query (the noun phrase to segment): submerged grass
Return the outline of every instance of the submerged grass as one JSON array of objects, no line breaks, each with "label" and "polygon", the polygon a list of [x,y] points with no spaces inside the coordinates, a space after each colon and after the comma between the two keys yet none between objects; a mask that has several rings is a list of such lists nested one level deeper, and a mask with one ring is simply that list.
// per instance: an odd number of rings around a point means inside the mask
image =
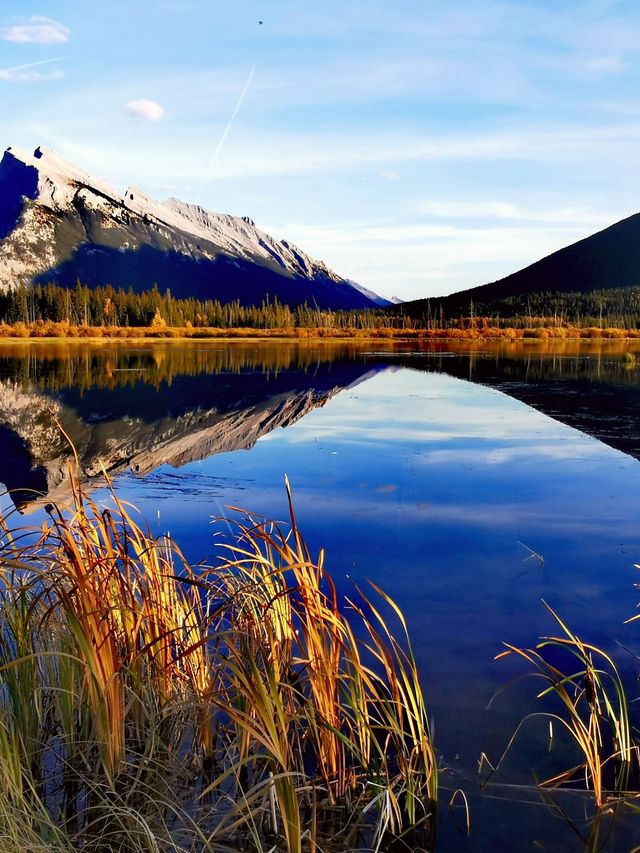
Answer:
[{"label": "submerged grass", "polygon": [[94,503],[74,479],[73,502],[68,512],[49,507],[48,520],[36,531],[12,531],[7,520],[2,521],[0,597],[0,848],[38,850],[208,850],[239,849],[333,850],[385,845],[388,839],[418,828],[427,847],[434,827],[437,792],[437,764],[416,665],[402,612],[377,586],[341,599],[325,568],[323,551],[313,559],[298,528],[288,486],[290,518],[286,528],[237,510],[236,538],[219,565],[191,567],[170,538],[155,539],[112,491],[108,508]]}]

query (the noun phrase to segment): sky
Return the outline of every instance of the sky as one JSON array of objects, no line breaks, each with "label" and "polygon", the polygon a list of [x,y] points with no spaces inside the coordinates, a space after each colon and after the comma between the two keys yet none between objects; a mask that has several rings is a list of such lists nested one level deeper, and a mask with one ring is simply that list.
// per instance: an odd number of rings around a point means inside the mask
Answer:
[{"label": "sky", "polygon": [[342,274],[384,295],[407,299],[441,295],[494,280],[640,210],[640,4],[635,0],[446,0],[315,0],[226,0],[134,0],[87,3],[76,0],[2,0],[0,16],[0,144],[50,148],[122,190],[130,183],[159,198],[176,196],[219,212],[249,216],[273,237],[292,241]]}]

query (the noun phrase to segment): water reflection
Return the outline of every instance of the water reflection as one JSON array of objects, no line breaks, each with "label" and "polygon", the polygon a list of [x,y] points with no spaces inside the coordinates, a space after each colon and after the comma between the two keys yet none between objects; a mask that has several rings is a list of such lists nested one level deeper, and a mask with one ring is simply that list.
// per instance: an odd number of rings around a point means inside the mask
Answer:
[{"label": "water reflection", "polygon": [[[102,471],[148,474],[165,463],[177,467],[214,454],[249,447],[277,426],[289,426],[342,390],[385,369],[409,368],[414,371],[444,374],[493,387],[541,411],[634,456],[640,456],[640,369],[623,342],[500,343],[493,348],[441,342],[375,348],[346,344],[307,345],[302,342],[254,343],[157,343],[132,347],[118,342],[99,346],[68,342],[49,344],[24,342],[0,345],[0,480],[10,489],[17,507],[27,510],[38,494],[56,500],[66,497],[68,464],[72,457],[68,438],[77,449],[84,476],[95,477]],[[513,445],[493,449],[490,461],[507,463],[530,449]],[[499,431],[505,426],[475,412],[485,431]],[[450,453],[446,448],[431,456],[430,464],[446,464]],[[550,456],[564,453],[562,445],[547,448]],[[392,425],[385,421],[382,427],[389,438]]]},{"label": "water reflection", "polygon": [[69,441],[75,447],[84,477],[99,477],[103,468],[111,473],[129,470],[143,476],[165,463],[178,468],[213,454],[251,448],[257,440],[278,426],[287,427],[338,393],[381,367],[358,360],[333,360],[330,350],[315,357],[310,351],[246,349],[158,348],[135,350],[80,348],[63,353],[36,348],[18,357],[1,353],[0,365],[0,480],[8,487],[17,506],[23,510],[36,503],[38,494],[50,500],[62,500],[68,492],[68,466],[73,457]]},{"label": "water reflection", "polygon": [[[635,457],[640,457],[640,361],[621,344],[585,347],[564,345],[552,350],[549,345],[540,348],[523,345],[496,349],[495,353],[487,352],[460,353],[400,356],[399,362],[411,368],[434,370],[495,388],[559,421],[575,428]],[[419,367],[422,360],[429,361],[424,368]]]}]

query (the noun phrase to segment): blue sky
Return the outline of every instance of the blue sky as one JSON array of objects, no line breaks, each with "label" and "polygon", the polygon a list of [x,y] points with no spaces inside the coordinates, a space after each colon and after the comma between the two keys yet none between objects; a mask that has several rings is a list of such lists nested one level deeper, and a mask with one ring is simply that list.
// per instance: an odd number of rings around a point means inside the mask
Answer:
[{"label": "blue sky", "polygon": [[134,0],[93,3],[4,0],[0,9],[0,142],[31,148],[42,143],[122,189],[131,182],[158,198],[175,195],[218,211],[250,216],[274,237],[290,239],[343,274],[385,294],[408,298],[441,294],[493,280],[640,209],[640,73],[640,4],[624,0],[502,1],[483,0],[348,0],[307,3],[296,0],[178,1]]}]

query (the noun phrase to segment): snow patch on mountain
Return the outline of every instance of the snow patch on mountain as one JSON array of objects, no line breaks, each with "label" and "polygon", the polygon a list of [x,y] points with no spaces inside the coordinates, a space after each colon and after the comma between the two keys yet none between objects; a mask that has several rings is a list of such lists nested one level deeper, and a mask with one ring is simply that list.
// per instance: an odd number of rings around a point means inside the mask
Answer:
[{"label": "snow patch on mountain", "polygon": [[56,264],[54,225],[47,217],[42,215],[42,209],[35,205],[26,208],[17,226],[8,238],[0,242],[0,290],[31,278],[35,272],[48,269]]},{"label": "snow patch on mountain", "polygon": [[59,210],[68,207],[79,189],[84,186],[100,193],[117,203],[121,201],[119,194],[108,185],[96,179],[50,150],[38,146],[32,155],[17,147],[11,146],[5,151],[5,158],[8,154],[16,163],[29,168],[36,168],[38,175],[38,201],[46,206]]}]

